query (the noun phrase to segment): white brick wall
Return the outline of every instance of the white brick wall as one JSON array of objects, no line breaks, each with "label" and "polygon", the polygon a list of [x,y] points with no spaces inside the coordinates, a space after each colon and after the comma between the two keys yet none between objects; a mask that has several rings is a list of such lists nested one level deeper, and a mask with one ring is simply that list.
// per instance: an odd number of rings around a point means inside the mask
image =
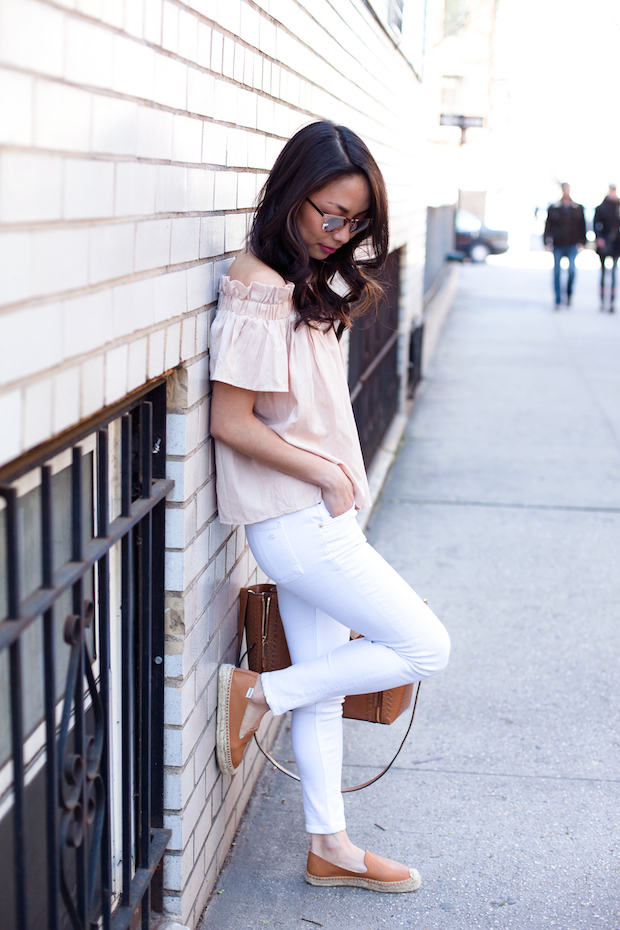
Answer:
[{"label": "white brick wall", "polygon": [[420,90],[416,76],[360,0],[0,0],[0,466],[151,380],[169,372],[169,474],[177,483],[168,505],[166,581],[166,822],[174,832],[165,863],[165,907],[183,923],[195,926],[233,836],[261,763],[251,751],[235,780],[219,775],[214,758],[215,671],[220,661],[234,658],[238,588],[259,578],[241,529],[220,525],[216,518],[212,445],[209,436],[208,332],[219,278],[241,244],[256,194],[285,140],[312,117],[328,117],[349,125],[366,139],[385,172],[391,199],[392,248],[404,247],[402,327],[404,333],[420,313],[425,215]]}]

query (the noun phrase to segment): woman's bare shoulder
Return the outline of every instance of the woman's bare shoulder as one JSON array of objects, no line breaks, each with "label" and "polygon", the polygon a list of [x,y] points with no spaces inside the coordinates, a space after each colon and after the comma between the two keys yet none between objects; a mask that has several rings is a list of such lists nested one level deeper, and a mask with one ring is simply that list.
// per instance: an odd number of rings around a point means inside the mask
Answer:
[{"label": "woman's bare shoulder", "polygon": [[227,273],[230,279],[239,281],[247,287],[253,282],[262,283],[268,285],[283,286],[287,283],[280,274],[258,259],[249,252],[243,252],[236,257],[229,269]]}]

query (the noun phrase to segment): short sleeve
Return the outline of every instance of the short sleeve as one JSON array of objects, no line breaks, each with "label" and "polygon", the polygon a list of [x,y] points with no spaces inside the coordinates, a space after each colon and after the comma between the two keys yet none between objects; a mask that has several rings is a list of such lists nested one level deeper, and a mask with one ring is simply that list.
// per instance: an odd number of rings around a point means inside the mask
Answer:
[{"label": "short sleeve", "polygon": [[211,328],[210,347],[210,375],[212,380],[221,381],[248,390],[267,392],[287,392],[289,388],[288,353],[288,329],[293,314],[292,301],[293,285],[275,286],[254,282],[248,287],[223,275],[220,285],[220,296],[217,312]]}]

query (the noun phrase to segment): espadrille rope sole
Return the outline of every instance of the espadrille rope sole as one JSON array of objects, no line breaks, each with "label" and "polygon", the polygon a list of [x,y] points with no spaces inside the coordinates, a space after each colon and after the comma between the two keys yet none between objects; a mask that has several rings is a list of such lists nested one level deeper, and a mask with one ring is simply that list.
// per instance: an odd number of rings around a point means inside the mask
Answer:
[{"label": "espadrille rope sole", "polygon": [[305,879],[309,884],[316,886],[345,886],[358,887],[377,892],[400,893],[417,891],[421,884],[421,879],[417,870],[410,868],[410,879],[394,882],[387,882],[366,878],[363,873],[357,877],[349,876],[319,877],[313,875],[306,870]]},{"label": "espadrille rope sole", "polygon": [[232,763],[230,740],[229,717],[230,693],[234,669],[233,665],[225,664],[220,667],[218,675],[218,696],[216,720],[216,754],[219,767],[222,774],[235,775],[236,769]]}]

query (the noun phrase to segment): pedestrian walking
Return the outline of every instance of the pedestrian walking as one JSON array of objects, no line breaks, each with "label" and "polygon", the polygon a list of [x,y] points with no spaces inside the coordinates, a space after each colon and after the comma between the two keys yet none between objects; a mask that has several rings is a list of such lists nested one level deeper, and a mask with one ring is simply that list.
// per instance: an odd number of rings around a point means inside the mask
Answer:
[{"label": "pedestrian walking", "polygon": [[[211,331],[212,431],[216,446],[217,496],[221,522],[245,525],[248,543],[261,569],[277,584],[280,610],[293,665],[261,675],[224,664],[218,676],[217,755],[221,771],[232,776],[240,765],[245,748],[269,709],[276,715],[292,710],[291,736],[302,789],[306,828],[311,837],[305,880],[314,885],[352,885],[382,892],[414,892],[421,882],[416,870],[356,847],[347,836],[341,787],[343,697],[414,682],[438,672],[448,663],[449,635],[427,605],[366,541],[356,520],[356,510],[370,506],[369,491],[350,400],[340,340],[355,314],[371,308],[382,291],[376,279],[388,255],[387,198],[380,170],[361,138],[348,129],[323,120],[304,127],[283,148],[265,184],[246,247],[221,280],[219,306]],[[350,640],[351,627],[365,638]]]},{"label": "pedestrian walking", "polygon": [[620,252],[620,199],[617,194],[616,185],[610,184],[608,194],[596,209],[594,216],[594,229],[596,236],[597,251],[601,264],[600,295],[600,310],[605,311],[605,290],[606,262],[607,258],[611,258],[610,281],[609,312],[614,313],[616,268]]},{"label": "pedestrian walking", "polygon": [[562,199],[549,207],[544,232],[545,247],[554,253],[554,273],[553,277],[556,309],[561,306],[561,261],[564,257],[568,259],[568,275],[566,289],[566,304],[570,307],[575,276],[575,260],[577,253],[585,246],[586,238],[585,216],[583,206],[573,201],[570,196],[570,184],[562,183]]}]

